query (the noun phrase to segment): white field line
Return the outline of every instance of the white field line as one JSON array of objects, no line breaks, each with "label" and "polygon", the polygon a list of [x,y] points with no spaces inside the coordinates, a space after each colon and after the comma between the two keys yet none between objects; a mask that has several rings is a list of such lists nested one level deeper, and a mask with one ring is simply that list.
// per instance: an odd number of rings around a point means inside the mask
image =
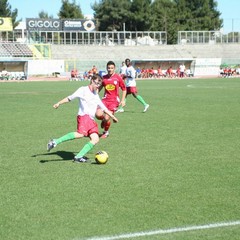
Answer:
[{"label": "white field line", "polygon": [[[158,235],[168,234],[180,232],[184,232],[191,231],[209,229],[216,228],[220,228],[233,226],[240,225],[240,221],[234,221],[230,222],[214,223],[211,224],[194,226],[182,227],[178,228],[162,229],[152,231],[142,232],[130,233],[118,235],[110,236],[96,237],[84,238],[84,240],[113,240],[124,239],[141,237],[145,236]],[[76,238],[73,240],[81,240],[80,238]]]}]

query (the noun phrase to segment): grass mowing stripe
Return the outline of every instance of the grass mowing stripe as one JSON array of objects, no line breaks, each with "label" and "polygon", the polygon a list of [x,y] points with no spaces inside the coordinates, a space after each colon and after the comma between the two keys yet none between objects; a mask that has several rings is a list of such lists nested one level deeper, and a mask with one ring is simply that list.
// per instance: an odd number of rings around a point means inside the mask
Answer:
[{"label": "grass mowing stripe", "polygon": [[[220,228],[233,226],[240,225],[240,221],[233,221],[231,222],[213,223],[209,224],[196,226],[192,226],[176,228],[154,230],[155,231],[142,232],[130,233],[113,236],[97,237],[86,238],[83,240],[115,240],[122,239],[135,238],[139,237],[156,235],[167,234],[175,233],[179,232],[183,232],[208,229],[216,228]],[[80,239],[73,239],[76,240],[82,240]]]}]

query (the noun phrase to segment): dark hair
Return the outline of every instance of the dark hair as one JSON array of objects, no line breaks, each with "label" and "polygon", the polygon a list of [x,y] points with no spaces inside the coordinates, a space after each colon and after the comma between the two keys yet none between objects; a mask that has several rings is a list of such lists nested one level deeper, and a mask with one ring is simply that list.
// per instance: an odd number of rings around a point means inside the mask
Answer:
[{"label": "dark hair", "polygon": [[107,66],[112,65],[116,66],[114,65],[116,64],[112,61],[108,61],[107,64]]},{"label": "dark hair", "polygon": [[98,74],[94,74],[92,75],[90,80],[97,80],[97,78],[99,82],[102,83],[102,77],[97,73]]},{"label": "dark hair", "polygon": [[132,61],[128,58],[126,58],[125,60],[125,64],[128,60],[130,62]]}]

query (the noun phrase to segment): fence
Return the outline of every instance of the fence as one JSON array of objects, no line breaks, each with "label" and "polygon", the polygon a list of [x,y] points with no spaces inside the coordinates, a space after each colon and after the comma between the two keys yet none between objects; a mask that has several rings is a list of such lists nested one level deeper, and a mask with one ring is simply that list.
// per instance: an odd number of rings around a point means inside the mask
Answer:
[{"label": "fence", "polygon": [[1,39],[5,41],[16,41],[28,43],[37,43],[60,44],[99,45],[110,45],[108,46],[117,45],[154,45],[167,44],[167,33],[158,31],[149,31],[145,32],[139,31],[132,32],[128,31],[94,31],[90,32],[86,31],[37,31],[33,32],[27,31],[22,32],[19,30],[15,30],[12,32],[5,32],[1,34]]},{"label": "fence", "polygon": [[240,32],[231,32],[227,34],[223,34],[222,32],[218,31],[179,31],[178,34],[178,44],[207,44],[214,44],[233,43],[240,43]]}]

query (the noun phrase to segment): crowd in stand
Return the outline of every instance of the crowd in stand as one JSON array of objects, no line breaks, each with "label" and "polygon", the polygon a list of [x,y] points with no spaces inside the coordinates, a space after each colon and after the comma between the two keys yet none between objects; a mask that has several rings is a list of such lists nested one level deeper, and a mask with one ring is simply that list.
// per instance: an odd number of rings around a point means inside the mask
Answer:
[{"label": "crowd in stand", "polygon": [[[161,69],[161,65],[156,69],[153,68],[155,67],[148,68],[144,68],[136,67],[136,78],[148,79],[151,78],[176,78],[193,77],[194,75],[190,69],[186,69],[185,65],[184,64],[180,64],[178,68],[174,70],[172,66],[170,66],[166,69]],[[78,70],[74,69],[71,72],[71,79],[69,80],[88,80],[92,75],[98,71],[95,65],[89,70],[81,73],[78,72]],[[99,74],[102,75],[106,72],[103,71],[99,71]],[[120,71],[118,72],[121,72],[121,68]]]},{"label": "crowd in stand", "polygon": [[166,69],[162,69],[160,65],[157,69],[151,68],[142,68],[142,70],[139,66],[136,71],[137,78],[145,78],[143,79],[150,78],[176,78],[193,77],[194,75],[189,68],[187,70],[184,64],[180,64],[180,65],[177,69],[173,69],[173,68],[174,67],[170,66]]},{"label": "crowd in stand", "polygon": [[0,80],[26,80],[26,76],[25,76],[24,72],[9,72],[4,68],[0,73]]},{"label": "crowd in stand", "polygon": [[77,81],[81,81],[88,80],[94,75],[92,74],[100,73],[98,74],[102,75],[100,70],[98,73],[98,70],[96,66],[94,64],[90,70],[83,71],[85,72],[80,72],[76,69],[72,69],[71,71],[71,75],[70,80],[72,81],[76,80]]},{"label": "crowd in stand", "polygon": [[219,72],[220,76],[220,77],[225,78],[231,77],[238,76],[240,75],[240,66],[236,67],[238,68],[224,67],[225,68],[221,67]]}]

